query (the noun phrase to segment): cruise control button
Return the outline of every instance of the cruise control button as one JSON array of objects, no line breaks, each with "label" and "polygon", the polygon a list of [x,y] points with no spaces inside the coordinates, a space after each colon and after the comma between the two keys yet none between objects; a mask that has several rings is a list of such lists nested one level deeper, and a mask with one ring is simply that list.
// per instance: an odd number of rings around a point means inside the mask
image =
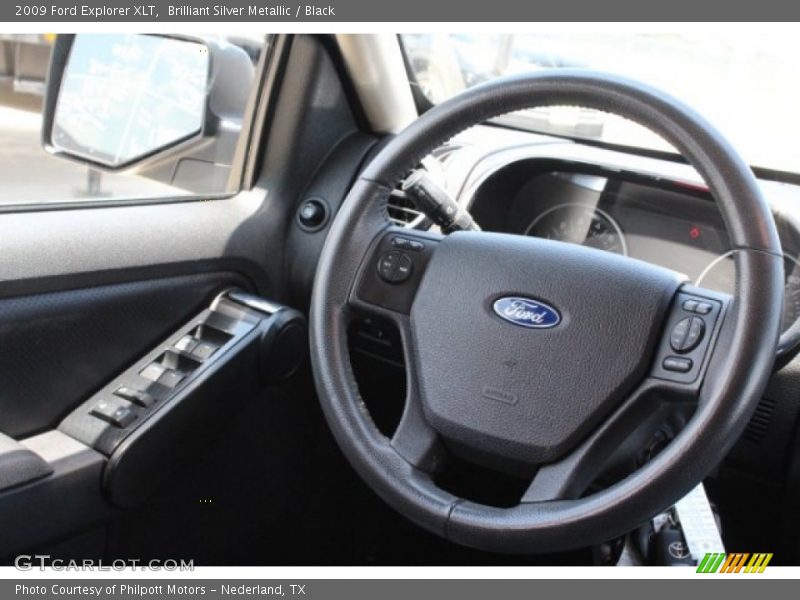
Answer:
[{"label": "cruise control button", "polygon": [[694,349],[702,341],[705,331],[705,321],[700,317],[692,317],[690,323],[688,332],[684,340],[682,350],[684,352],[688,352]]},{"label": "cruise control button", "polygon": [[683,319],[676,324],[670,335],[670,345],[674,351],[682,353],[688,352],[696,348],[703,338],[705,331],[705,322],[700,316],[691,316]]},{"label": "cruise control button", "polygon": [[701,300],[693,299],[688,299],[683,302],[682,306],[684,310],[695,313],[701,315],[707,315],[713,310],[713,306],[710,302],[706,302]]},{"label": "cruise control button", "polygon": [[698,302],[694,312],[695,312],[701,315],[707,315],[712,311],[713,307],[710,303],[704,302]]},{"label": "cruise control button", "polygon": [[691,370],[693,364],[692,360],[683,357],[669,356],[664,359],[662,365],[665,370],[682,373],[685,373]]},{"label": "cruise control button", "polygon": [[687,300],[682,304],[683,309],[689,312],[695,312],[697,308],[698,304],[698,302],[699,301],[690,299],[691,300]]},{"label": "cruise control button", "polygon": [[683,345],[687,335],[692,317],[687,317],[678,322],[674,327],[670,335],[670,345],[674,351],[680,352],[683,351]]}]

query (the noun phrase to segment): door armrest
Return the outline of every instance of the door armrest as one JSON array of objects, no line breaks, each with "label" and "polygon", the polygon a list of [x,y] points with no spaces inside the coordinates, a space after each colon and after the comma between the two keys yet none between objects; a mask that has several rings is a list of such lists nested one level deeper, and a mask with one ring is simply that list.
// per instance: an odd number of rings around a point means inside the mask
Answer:
[{"label": "door armrest", "polygon": [[0,492],[47,476],[53,473],[53,468],[40,456],[13,439],[0,432]]}]

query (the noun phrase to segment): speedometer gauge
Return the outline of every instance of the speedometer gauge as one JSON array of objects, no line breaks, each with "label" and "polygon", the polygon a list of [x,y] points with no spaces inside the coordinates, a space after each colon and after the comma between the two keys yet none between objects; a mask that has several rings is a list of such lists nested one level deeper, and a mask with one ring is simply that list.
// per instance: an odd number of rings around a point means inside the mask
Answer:
[{"label": "speedometer gauge", "polygon": [[524,233],[527,235],[582,245],[620,254],[627,255],[627,245],[621,229],[614,219],[605,212],[595,207],[577,203],[569,203],[556,206],[545,211],[536,217]]},{"label": "speedometer gauge", "polygon": [[[800,261],[784,254],[785,285],[784,292],[784,310],[781,331],[786,332],[800,319]],[[735,274],[735,269],[733,261],[733,252],[729,251],[713,260],[697,278],[696,285],[710,289],[730,294],[734,294]]]}]

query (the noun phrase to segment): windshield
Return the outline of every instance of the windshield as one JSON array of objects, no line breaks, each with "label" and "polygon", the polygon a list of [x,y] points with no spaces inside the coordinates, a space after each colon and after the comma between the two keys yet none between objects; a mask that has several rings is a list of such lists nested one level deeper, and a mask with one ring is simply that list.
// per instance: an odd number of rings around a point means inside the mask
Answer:
[{"label": "windshield", "polygon": [[[600,34],[578,33],[474,34],[422,34],[402,35],[401,39],[417,84],[431,102],[437,103],[469,87],[499,76],[544,69],[571,67],[595,69],[625,75],[653,85],[679,98],[697,110],[722,131],[753,166],[800,173],[800,30],[776,28],[747,34],[742,30],[705,33],[622,33]],[[573,107],[558,107],[525,111],[503,118],[500,122],[535,131],[660,150],[673,150],[663,140],[633,123],[612,115]]]}]

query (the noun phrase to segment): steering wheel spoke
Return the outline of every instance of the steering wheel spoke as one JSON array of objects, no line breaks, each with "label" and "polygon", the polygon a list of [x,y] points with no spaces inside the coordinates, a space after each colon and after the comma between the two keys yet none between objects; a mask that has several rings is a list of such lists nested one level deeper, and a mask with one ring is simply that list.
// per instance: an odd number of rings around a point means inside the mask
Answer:
[{"label": "steering wheel spoke", "polygon": [[378,232],[355,280],[348,302],[350,307],[356,314],[378,318],[393,325],[400,334],[406,377],[406,393],[403,411],[396,430],[391,438],[391,447],[413,467],[428,473],[434,473],[441,463],[445,453],[438,434],[425,418],[420,398],[420,388],[415,357],[414,343],[410,323],[411,307],[428,263],[443,235],[409,230],[399,227],[391,226]]},{"label": "steering wheel spoke", "polygon": [[723,352],[727,343],[725,335],[732,327],[723,320],[732,297],[707,289],[684,284],[676,295],[666,319],[663,334],[657,342],[651,372],[625,402],[576,448],[561,460],[540,466],[520,503],[576,499],[614,463],[639,464],[648,460],[676,435],[694,411],[706,374],[717,353]]},{"label": "steering wheel spoke", "polygon": [[392,318],[396,315],[408,315],[429,262],[442,237],[441,235],[409,230],[392,226],[380,230],[370,246],[370,250],[362,264],[350,295],[350,302],[352,306],[363,311],[371,312]]},{"label": "steering wheel spoke", "polygon": [[411,335],[410,317],[400,316],[394,320],[400,330],[403,343],[404,357],[406,372],[406,395],[404,408],[400,421],[391,441],[392,446],[403,458],[416,468],[429,473],[434,473],[442,463],[445,453],[440,437],[425,417],[421,401],[421,388],[418,377],[413,339]]},{"label": "steering wheel spoke", "polygon": [[665,383],[648,378],[623,404],[574,449],[558,461],[543,465],[538,469],[521,500],[521,504],[559,500],[571,500],[582,496],[592,484],[609,471],[619,474],[628,469],[637,467],[657,453],[679,430],[691,414],[691,406],[687,403],[677,403],[664,397]]}]

